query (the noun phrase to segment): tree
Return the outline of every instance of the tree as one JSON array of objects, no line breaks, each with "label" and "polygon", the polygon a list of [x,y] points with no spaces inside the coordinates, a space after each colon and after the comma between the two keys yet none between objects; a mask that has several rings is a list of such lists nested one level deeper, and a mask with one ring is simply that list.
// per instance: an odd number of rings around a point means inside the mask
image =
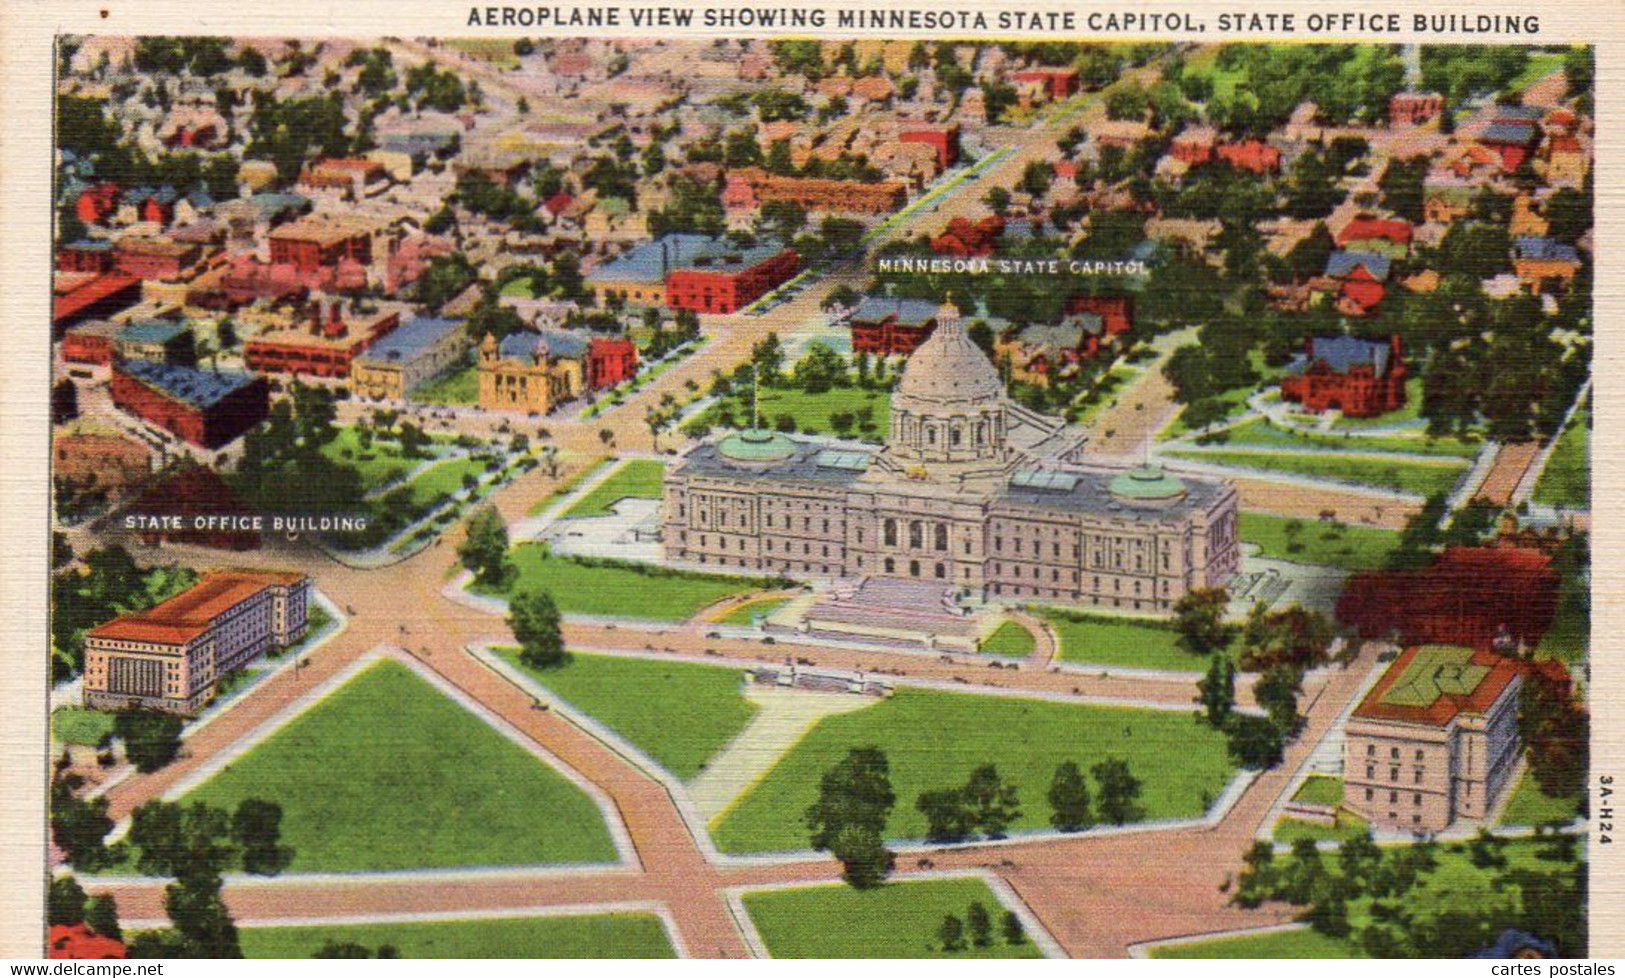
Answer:
[{"label": "tree", "polygon": [[843,866],[842,879],[855,889],[870,889],[879,886],[891,873],[895,864],[895,854],[885,846],[881,833],[867,825],[847,824],[841,828],[829,846],[829,851]]},{"label": "tree", "polygon": [[1132,773],[1127,762],[1118,758],[1108,758],[1093,766],[1091,772],[1099,787],[1097,809],[1101,818],[1112,824],[1121,825],[1144,817],[1144,810],[1138,803],[1143,785]]},{"label": "tree", "polygon": [[1194,655],[1210,655],[1224,650],[1233,638],[1234,629],[1222,621],[1229,599],[1228,592],[1223,588],[1200,588],[1192,590],[1175,603],[1175,626],[1180,635],[1179,642],[1184,649]]},{"label": "tree", "polygon": [[109,803],[105,797],[87,799],[79,797],[77,792],[84,782],[78,775],[67,775],[53,780],[50,798],[50,824],[53,843],[64,852],[70,865],[77,869],[92,872],[106,867],[114,860],[104,840],[115,824],[107,813]]},{"label": "tree", "polygon": [[507,577],[512,566],[508,558],[509,538],[505,522],[493,506],[481,506],[465,523],[465,538],[458,544],[457,554],[465,568],[473,573],[476,581],[486,585],[498,585]]},{"label": "tree", "polygon": [[1539,674],[1532,674],[1524,685],[1519,710],[1519,736],[1527,746],[1530,768],[1536,783],[1545,794],[1555,797],[1580,797],[1585,790],[1589,759],[1589,716],[1560,685]]},{"label": "tree", "polygon": [[944,951],[955,952],[963,949],[964,945],[963,937],[964,933],[964,926],[962,922],[956,915],[949,914],[944,917],[938,931],[938,937]]},{"label": "tree", "polygon": [[1289,739],[1295,736],[1299,730],[1302,722],[1297,709],[1298,701],[1302,691],[1300,670],[1290,665],[1273,665],[1265,671],[1254,686],[1254,699],[1265,710],[1271,721],[1282,733],[1283,737]]},{"label": "tree", "polygon": [[527,666],[546,669],[564,665],[570,660],[562,637],[560,612],[551,594],[542,589],[530,589],[511,596],[508,623],[520,645],[520,658]]},{"label": "tree", "polygon": [[877,836],[883,833],[887,819],[896,800],[889,778],[889,763],[884,751],[877,747],[850,748],[845,758],[821,776],[818,799],[805,811],[805,821],[812,833],[811,844],[816,849],[829,849],[836,835],[846,826],[855,825],[872,829]]},{"label": "tree", "polygon": [[233,815],[231,833],[240,850],[242,869],[251,874],[268,876],[278,874],[288,866],[293,856],[292,848],[279,845],[282,811],[279,805],[262,799],[246,798],[240,802]]},{"label": "tree", "polygon": [[1007,911],[1002,915],[1001,926],[1002,933],[1007,945],[1018,946],[1024,944],[1026,940],[1026,933],[1020,917],[1013,911]]},{"label": "tree", "polygon": [[988,947],[992,942],[992,919],[985,906],[977,900],[969,905],[966,918],[967,929],[971,945],[978,947]]},{"label": "tree", "polygon": [[977,829],[989,838],[1002,838],[1013,821],[1021,816],[1017,786],[1002,779],[995,765],[987,764],[973,770],[962,792],[965,803],[974,818]]},{"label": "tree", "polygon": [[124,742],[126,755],[141,773],[149,773],[163,768],[178,755],[181,744],[180,735],[184,726],[183,720],[176,715],[163,712],[137,709],[122,711],[114,716],[114,735]]},{"label": "tree", "polygon": [[964,794],[960,789],[951,788],[922,792],[916,800],[916,809],[925,816],[927,823],[926,834],[928,841],[939,843],[958,842],[968,837],[975,828],[976,818],[967,805]]},{"label": "tree", "polygon": [[1209,668],[1205,676],[1198,683],[1199,696],[1197,701],[1203,706],[1205,719],[1213,727],[1221,730],[1231,714],[1235,703],[1235,667],[1228,655],[1217,651],[1210,658]]},{"label": "tree", "polygon": [[46,921],[48,925],[78,924],[85,920],[85,914],[87,895],[75,878],[71,874],[52,879],[48,889],[46,911]]},{"label": "tree", "polygon": [[761,383],[766,386],[771,386],[778,381],[783,362],[783,349],[776,332],[770,332],[752,348],[752,361]]},{"label": "tree", "polygon": [[1280,763],[1283,756],[1285,737],[1284,731],[1268,718],[1244,713],[1232,713],[1226,728],[1228,749],[1233,759],[1241,766],[1258,769],[1267,769]]},{"label": "tree", "polygon": [[96,934],[116,940],[122,940],[123,935],[121,926],[119,922],[117,905],[114,896],[110,894],[103,894],[90,898],[85,907],[84,923]]},{"label": "tree", "polygon": [[1048,800],[1052,809],[1051,825],[1062,832],[1076,832],[1094,825],[1094,819],[1088,782],[1079,766],[1074,761],[1066,761],[1057,766],[1048,794]]}]

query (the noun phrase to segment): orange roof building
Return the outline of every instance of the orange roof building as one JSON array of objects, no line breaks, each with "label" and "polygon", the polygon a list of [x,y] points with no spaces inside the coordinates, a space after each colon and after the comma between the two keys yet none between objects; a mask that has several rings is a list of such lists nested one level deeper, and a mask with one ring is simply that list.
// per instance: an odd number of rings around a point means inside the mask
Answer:
[{"label": "orange roof building", "polygon": [[1525,669],[1518,662],[1492,652],[1451,645],[1422,645],[1405,650],[1352,712],[1344,732],[1344,805],[1382,828],[1424,834],[1444,830],[1459,818],[1487,818],[1509,783],[1520,752],[1517,716]]},{"label": "orange roof building", "polygon": [[311,580],[299,573],[222,571],[209,574],[191,588],[144,611],[122,615],[87,632],[85,641],[84,700],[87,707],[102,709],[146,708],[191,715],[212,699],[217,680],[275,647],[286,647],[304,636]]}]

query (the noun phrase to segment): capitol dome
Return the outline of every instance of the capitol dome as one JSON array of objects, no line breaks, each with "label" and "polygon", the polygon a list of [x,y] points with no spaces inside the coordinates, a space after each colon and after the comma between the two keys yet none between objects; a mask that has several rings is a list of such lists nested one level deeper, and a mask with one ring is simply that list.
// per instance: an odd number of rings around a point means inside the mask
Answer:
[{"label": "capitol dome", "polygon": [[[960,324],[955,310],[951,315],[939,315],[939,322],[928,340],[909,357],[897,389],[897,397],[938,403],[953,402],[975,402],[996,399],[1004,394],[1004,386],[995,367],[986,354],[973,342]],[[953,308],[945,304],[944,311]]]}]

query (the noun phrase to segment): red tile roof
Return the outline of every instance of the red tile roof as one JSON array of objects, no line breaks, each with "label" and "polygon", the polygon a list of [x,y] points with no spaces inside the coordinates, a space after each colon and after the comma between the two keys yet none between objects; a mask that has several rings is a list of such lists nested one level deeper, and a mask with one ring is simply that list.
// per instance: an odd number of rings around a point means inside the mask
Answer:
[{"label": "red tile roof", "polygon": [[1397,682],[1406,676],[1421,651],[1438,646],[1410,647],[1391,665],[1354,711],[1355,718],[1393,721],[1443,727],[1462,714],[1482,714],[1494,704],[1521,670],[1518,662],[1490,652],[1474,651],[1466,664],[1487,670],[1468,693],[1442,692],[1426,706],[1403,705],[1384,699]]},{"label": "red tile roof", "polygon": [[226,571],[209,574],[191,588],[145,611],[120,616],[89,631],[86,638],[182,645],[205,632],[216,617],[269,586],[293,584],[303,577],[298,574]]},{"label": "red tile roof", "polygon": [[1344,246],[1354,242],[1382,239],[1401,245],[1407,245],[1412,241],[1412,226],[1403,220],[1356,217],[1338,234],[1337,243]]}]

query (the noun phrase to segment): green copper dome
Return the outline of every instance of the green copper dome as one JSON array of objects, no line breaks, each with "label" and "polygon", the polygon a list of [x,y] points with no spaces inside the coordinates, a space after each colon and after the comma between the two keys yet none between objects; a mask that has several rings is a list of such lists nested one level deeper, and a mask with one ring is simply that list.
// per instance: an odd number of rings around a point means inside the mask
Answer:
[{"label": "green copper dome", "polygon": [[788,458],[795,452],[795,443],[781,433],[762,429],[747,429],[726,436],[718,444],[718,450],[727,459],[745,462],[773,462]]},{"label": "green copper dome", "polygon": [[1129,500],[1154,501],[1178,498],[1186,493],[1187,488],[1182,481],[1165,473],[1160,466],[1147,464],[1131,470],[1112,479],[1108,489],[1113,495]]}]

